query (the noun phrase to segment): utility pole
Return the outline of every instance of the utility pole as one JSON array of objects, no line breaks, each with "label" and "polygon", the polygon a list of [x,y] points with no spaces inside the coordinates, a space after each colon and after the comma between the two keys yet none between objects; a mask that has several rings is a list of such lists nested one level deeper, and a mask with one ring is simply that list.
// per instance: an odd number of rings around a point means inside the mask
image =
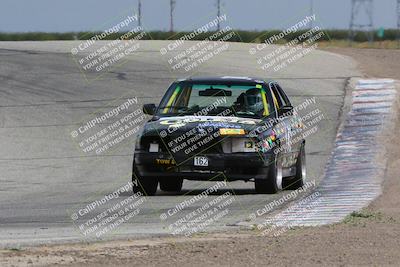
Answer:
[{"label": "utility pole", "polygon": [[[356,31],[363,30],[366,32],[368,40],[372,44],[374,35],[373,28],[373,0],[352,0],[351,15],[349,31],[349,39],[350,45],[354,40]],[[366,15],[368,21],[361,22],[359,11],[364,11],[364,15]]]},{"label": "utility pole", "polygon": [[217,31],[219,32],[221,27],[220,26],[219,18],[221,15],[221,0],[217,0],[217,19],[218,17]]},{"label": "utility pole", "polygon": [[176,3],[176,0],[170,0],[170,32],[174,32],[174,26],[173,19],[173,15]]},{"label": "utility pole", "polygon": [[[313,16],[314,12],[314,1],[312,0],[310,0],[310,16]],[[310,25],[310,29],[314,28],[313,27],[313,21],[311,21]]]},{"label": "utility pole", "polygon": [[398,48],[400,48],[400,0],[397,0],[397,36]]},{"label": "utility pole", "polygon": [[142,26],[142,22],[141,18],[142,20],[141,4],[141,0],[138,0],[138,26],[140,27]]}]

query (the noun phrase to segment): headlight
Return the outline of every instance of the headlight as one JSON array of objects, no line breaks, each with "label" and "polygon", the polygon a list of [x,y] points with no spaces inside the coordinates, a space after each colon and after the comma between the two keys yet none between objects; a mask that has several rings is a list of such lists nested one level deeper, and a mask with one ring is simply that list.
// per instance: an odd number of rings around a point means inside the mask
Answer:
[{"label": "headlight", "polygon": [[159,152],[159,144],[155,142],[151,143],[149,145],[149,152]]}]

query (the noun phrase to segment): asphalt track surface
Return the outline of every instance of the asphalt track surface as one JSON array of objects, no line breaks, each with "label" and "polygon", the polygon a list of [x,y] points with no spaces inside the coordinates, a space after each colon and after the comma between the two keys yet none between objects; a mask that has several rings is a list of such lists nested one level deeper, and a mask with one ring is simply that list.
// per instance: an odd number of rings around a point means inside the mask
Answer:
[{"label": "asphalt track surface", "polygon": [[[0,42],[0,246],[13,246],[54,242],[83,241],[98,240],[93,237],[84,236],[71,218],[72,214],[92,201],[112,192],[130,181],[133,150],[135,141],[133,137],[123,141],[114,148],[101,155],[87,155],[79,149],[69,133],[98,110],[109,110],[117,99],[136,97],[143,103],[158,103],[169,84],[176,79],[193,74],[199,76],[255,76],[278,81],[290,97],[294,105],[301,104],[306,98],[316,97],[316,107],[324,113],[324,119],[319,125],[317,132],[308,138],[306,147],[308,180],[319,183],[332,148],[343,109],[346,85],[349,78],[361,76],[354,61],[344,56],[321,51],[314,51],[278,72],[261,70],[254,57],[249,54],[250,44],[231,44],[228,50],[217,55],[191,73],[180,71],[173,71],[158,51],[168,43],[164,41],[142,41],[136,54],[125,57],[124,64],[99,76],[95,73],[82,74],[70,52],[77,42]],[[201,206],[202,202],[195,203],[193,207],[181,211],[177,217],[164,221],[159,216],[177,204],[200,193],[216,183],[185,181],[181,195],[159,192],[155,197],[148,197],[140,207],[140,214],[101,237],[105,239],[161,235],[170,233],[168,226],[178,218]],[[207,198],[215,199],[227,192],[234,194],[235,200],[229,207],[229,213],[207,227],[206,231],[233,229],[236,223],[246,220],[251,213],[274,200],[282,197],[287,191],[274,195],[255,194],[253,183],[233,182]],[[131,196],[130,192],[122,194],[118,201]]]}]

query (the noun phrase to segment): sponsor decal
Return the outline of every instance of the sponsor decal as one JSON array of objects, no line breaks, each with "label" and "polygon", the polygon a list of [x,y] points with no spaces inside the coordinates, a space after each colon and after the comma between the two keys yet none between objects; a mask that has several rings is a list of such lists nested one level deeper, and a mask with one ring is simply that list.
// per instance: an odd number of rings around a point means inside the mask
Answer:
[{"label": "sponsor decal", "polygon": [[245,135],[245,133],[244,129],[236,129],[226,128],[222,128],[218,131],[220,131],[220,135]]},{"label": "sponsor decal", "polygon": [[234,123],[250,125],[254,125],[257,123],[255,120],[239,118],[225,117],[198,117],[192,116],[194,117],[178,118],[171,118],[159,121],[161,125],[167,125],[171,127],[181,127],[189,123],[200,122],[223,122]]},{"label": "sponsor decal", "polygon": [[176,163],[174,159],[157,159],[155,160],[156,164],[161,165],[176,165]]}]

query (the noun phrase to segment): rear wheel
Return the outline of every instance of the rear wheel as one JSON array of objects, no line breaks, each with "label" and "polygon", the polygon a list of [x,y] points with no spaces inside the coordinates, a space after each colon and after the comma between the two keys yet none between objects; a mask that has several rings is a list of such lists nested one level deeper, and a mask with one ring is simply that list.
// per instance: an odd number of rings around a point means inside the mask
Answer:
[{"label": "rear wheel", "polygon": [[256,179],[255,182],[255,189],[257,193],[263,193],[272,194],[276,193],[280,190],[282,189],[282,169],[281,162],[278,157],[274,160],[274,161],[270,166],[268,171],[268,175],[267,179]]},{"label": "rear wheel", "polygon": [[135,193],[141,192],[143,195],[148,196],[152,196],[156,193],[158,185],[158,178],[156,177],[143,177],[138,174],[134,161],[133,164],[133,171],[132,175],[133,191]]},{"label": "rear wheel", "polygon": [[304,143],[301,147],[297,160],[296,165],[296,174],[294,178],[288,181],[288,184],[287,189],[291,190],[295,190],[303,186],[306,178],[306,158],[305,151],[305,147]]},{"label": "rear wheel", "polygon": [[166,178],[164,179],[159,181],[160,183],[160,188],[162,191],[171,192],[180,192],[182,188],[183,180],[184,179],[178,178]]}]

